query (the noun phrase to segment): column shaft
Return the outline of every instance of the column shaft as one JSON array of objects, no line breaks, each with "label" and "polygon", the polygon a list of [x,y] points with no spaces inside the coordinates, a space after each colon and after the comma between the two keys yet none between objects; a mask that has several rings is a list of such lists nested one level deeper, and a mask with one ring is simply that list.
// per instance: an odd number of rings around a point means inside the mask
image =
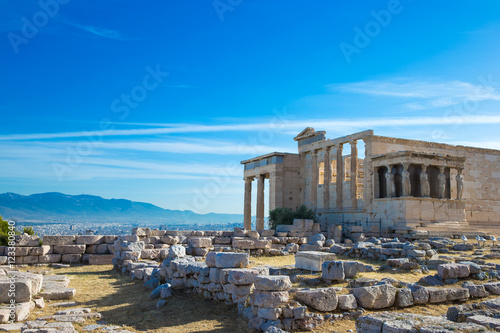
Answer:
[{"label": "column shaft", "polygon": [[259,231],[264,229],[264,182],[265,176],[260,174],[257,178],[257,197],[256,226],[256,230]]},{"label": "column shaft", "polygon": [[317,155],[316,151],[312,151],[311,154],[311,169],[312,173],[311,186],[311,209],[316,210],[317,208],[317,197],[318,175],[319,173],[317,159]]},{"label": "column shaft", "polygon": [[339,209],[343,209],[343,190],[344,168],[344,164],[342,156],[343,146],[343,144],[339,144],[337,148],[337,160],[336,158],[337,163],[336,167],[337,169],[336,190],[336,208]]},{"label": "column shaft", "polygon": [[330,201],[330,190],[331,168],[329,151],[330,147],[325,147],[323,150],[324,154],[324,171],[323,192],[323,209],[327,210],[329,209]]},{"label": "column shaft", "polygon": [[251,178],[245,178],[245,185],[244,206],[244,229],[247,230],[251,230],[251,201],[252,183],[253,179]]},{"label": "column shaft", "polygon": [[306,202],[306,174],[307,176],[306,169],[306,154],[307,153],[303,152],[299,154],[300,164],[300,183],[301,187],[300,200],[300,204],[305,206]]},{"label": "column shaft", "polygon": [[358,166],[358,154],[357,143],[356,141],[352,141],[351,143],[350,141],[351,151],[351,163],[350,167],[351,171],[351,206],[353,209],[357,209],[357,190],[358,186],[357,182]]}]

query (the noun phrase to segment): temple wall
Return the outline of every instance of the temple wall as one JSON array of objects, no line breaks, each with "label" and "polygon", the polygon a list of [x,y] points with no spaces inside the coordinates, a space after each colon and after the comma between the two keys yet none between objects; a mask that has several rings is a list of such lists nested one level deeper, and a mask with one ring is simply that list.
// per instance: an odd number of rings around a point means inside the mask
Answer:
[{"label": "temple wall", "polygon": [[295,210],[301,205],[300,194],[301,196],[301,186],[300,163],[298,155],[294,156],[285,156],[284,165],[284,176],[282,180],[283,188],[282,197],[283,195],[283,207],[286,207]]}]

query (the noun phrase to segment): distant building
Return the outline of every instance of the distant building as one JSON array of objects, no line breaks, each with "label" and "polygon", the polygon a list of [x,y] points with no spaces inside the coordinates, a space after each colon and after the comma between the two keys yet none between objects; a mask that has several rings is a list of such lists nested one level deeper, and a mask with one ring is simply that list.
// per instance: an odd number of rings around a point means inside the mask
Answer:
[{"label": "distant building", "polygon": [[[264,180],[269,179],[269,208],[288,207],[294,209],[303,204],[316,211],[324,231],[328,225],[358,222],[365,223],[372,232],[379,228],[397,230],[419,229],[424,230],[467,230],[500,226],[500,151],[380,136],[375,135],[369,130],[334,139],[326,139],[324,131],[317,131],[308,127],[294,138],[298,145],[298,154],[275,152],[243,161],[245,185],[244,225],[247,230],[251,228],[251,203],[252,181],[257,180],[257,231],[264,228]],[[358,145],[364,144],[364,154],[359,154]]]}]

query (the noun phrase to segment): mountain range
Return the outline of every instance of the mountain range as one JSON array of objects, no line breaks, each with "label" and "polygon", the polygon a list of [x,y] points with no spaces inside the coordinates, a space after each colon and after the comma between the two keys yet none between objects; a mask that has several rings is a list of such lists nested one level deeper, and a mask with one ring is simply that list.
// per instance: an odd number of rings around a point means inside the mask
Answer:
[{"label": "mountain range", "polygon": [[58,221],[77,222],[131,222],[181,224],[197,223],[202,224],[220,224],[239,222],[243,221],[243,214],[219,214],[215,213],[199,214],[188,210],[184,211],[164,209],[149,203],[137,202],[124,199],[107,199],[97,196],[83,194],[79,195],[70,195],[54,192],[49,193],[34,194],[26,196],[14,193],[0,193],[0,215],[5,219],[20,221],[54,222]]}]

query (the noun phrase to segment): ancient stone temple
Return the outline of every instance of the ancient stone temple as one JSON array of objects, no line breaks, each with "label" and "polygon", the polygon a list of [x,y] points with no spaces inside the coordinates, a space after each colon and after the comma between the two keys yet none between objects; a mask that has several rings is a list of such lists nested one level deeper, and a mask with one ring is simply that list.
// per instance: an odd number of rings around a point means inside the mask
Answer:
[{"label": "ancient stone temple", "polygon": [[500,151],[495,150],[379,136],[369,130],[333,139],[327,139],[324,131],[316,131],[312,128],[306,128],[294,138],[298,145],[298,154],[276,152],[243,161],[245,185],[244,226],[249,230],[251,223],[252,181],[257,180],[256,222],[257,230],[263,229],[264,221],[265,180],[269,179],[269,208],[284,207],[295,209],[302,203],[316,211],[324,231],[329,225],[363,226],[364,231],[378,232],[384,230],[472,230],[480,228],[500,229]]}]

